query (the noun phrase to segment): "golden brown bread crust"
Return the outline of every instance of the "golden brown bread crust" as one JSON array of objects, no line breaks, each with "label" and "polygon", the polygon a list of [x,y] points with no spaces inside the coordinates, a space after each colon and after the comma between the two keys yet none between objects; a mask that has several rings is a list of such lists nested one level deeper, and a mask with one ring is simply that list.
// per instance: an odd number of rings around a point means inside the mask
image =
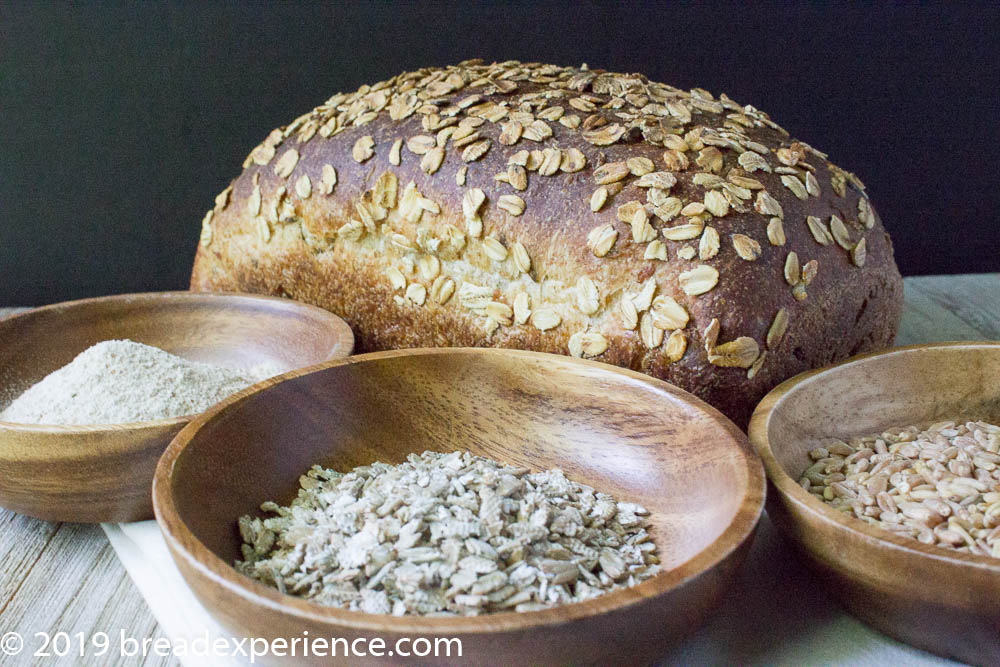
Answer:
[{"label": "golden brown bread crust", "polygon": [[330,101],[273,133],[247,157],[244,170],[206,215],[191,281],[194,290],[230,290],[278,294],[320,305],[343,316],[355,331],[358,351],[424,346],[498,346],[577,354],[645,372],[691,390],[744,426],[755,404],[772,386],[795,373],[893,342],[902,306],[902,285],[889,240],[856,177],[830,164],[822,153],[791,139],[763,113],[698,89],[687,93],[632,75],[508,62],[489,66],[472,61],[457,66],[409,73]]}]

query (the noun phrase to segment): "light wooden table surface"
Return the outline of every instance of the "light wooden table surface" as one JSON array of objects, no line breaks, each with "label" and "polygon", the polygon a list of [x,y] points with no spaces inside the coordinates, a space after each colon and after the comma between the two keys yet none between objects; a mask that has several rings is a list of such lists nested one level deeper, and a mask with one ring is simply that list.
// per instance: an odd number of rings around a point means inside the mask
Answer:
[{"label": "light wooden table surface", "polygon": [[[25,638],[26,646],[36,646],[35,632],[65,632],[72,636],[81,631],[87,638],[100,631],[109,634],[115,647],[120,633],[137,639],[163,637],[160,627],[120,563],[99,526],[45,522],[21,516],[0,508],[0,634],[17,631]],[[906,278],[906,306],[897,345],[948,340],[1000,340],[1000,273],[990,274]],[[172,663],[166,658],[149,658],[144,661],[135,658],[117,664],[163,665]],[[80,659],[46,659],[40,664],[80,664]],[[12,310],[0,308],[0,317]],[[100,664],[112,664],[111,660],[103,659]],[[21,664],[30,664],[23,654]],[[107,657],[117,655],[116,648]],[[0,664],[8,664],[1,655]]]}]

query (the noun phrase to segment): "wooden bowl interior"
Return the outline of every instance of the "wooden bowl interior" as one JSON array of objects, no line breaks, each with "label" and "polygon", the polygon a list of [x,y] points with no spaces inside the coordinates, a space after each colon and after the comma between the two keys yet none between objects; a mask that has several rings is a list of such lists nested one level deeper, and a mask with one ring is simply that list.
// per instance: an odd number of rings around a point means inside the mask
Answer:
[{"label": "wooden bowl interior", "polygon": [[772,408],[767,432],[770,450],[787,475],[797,481],[809,464],[808,452],[833,437],[844,439],[914,424],[925,425],[946,419],[979,420],[1000,423],[1000,345],[970,344],[910,348],[863,358],[814,374],[791,387]]},{"label": "wooden bowl interior", "polygon": [[[734,427],[667,386],[595,364],[557,356],[492,350],[429,350],[362,357],[281,382],[236,400],[201,424],[176,458],[169,477],[170,496],[180,519],[200,542],[229,565],[239,556],[236,519],[245,513],[256,514],[263,500],[291,501],[298,488],[298,478],[315,462],[342,471],[378,460],[399,463],[412,452],[465,450],[535,470],[559,467],[572,479],[649,508],[653,532],[665,569],[684,563],[713,543],[729,527],[749,494],[759,493],[760,479]],[[184,432],[170,447],[185,439]]]},{"label": "wooden bowl interior", "polygon": [[176,292],[107,297],[51,306],[0,321],[0,409],[6,407],[15,397],[53,371],[65,365],[93,344],[110,339],[130,339],[160,348],[189,359],[236,367],[249,367],[265,363],[274,365],[282,372],[322,362],[335,357],[350,354],[353,338],[347,325],[329,313],[282,299]]}]

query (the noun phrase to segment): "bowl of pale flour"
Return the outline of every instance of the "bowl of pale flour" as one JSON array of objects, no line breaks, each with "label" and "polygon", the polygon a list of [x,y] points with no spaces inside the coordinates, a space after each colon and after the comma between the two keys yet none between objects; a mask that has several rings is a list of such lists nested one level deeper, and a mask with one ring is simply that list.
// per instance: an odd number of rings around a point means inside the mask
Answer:
[{"label": "bowl of pale flour", "polygon": [[150,491],[154,467],[165,446],[190,419],[232,395],[283,373],[351,354],[354,338],[346,322],[325,310],[286,299],[236,294],[169,292],[105,297],[52,305],[0,320],[0,506],[41,519],[90,522],[125,521],[152,518]]}]

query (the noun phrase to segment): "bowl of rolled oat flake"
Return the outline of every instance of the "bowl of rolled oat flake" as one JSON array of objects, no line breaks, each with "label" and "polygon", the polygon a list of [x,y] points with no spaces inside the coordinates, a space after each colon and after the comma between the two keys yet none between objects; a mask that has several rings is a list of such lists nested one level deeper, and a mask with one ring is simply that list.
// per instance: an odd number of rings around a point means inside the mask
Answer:
[{"label": "bowl of rolled oat flake", "polygon": [[750,424],[750,439],[763,460],[773,491],[769,496],[767,513],[850,612],[891,637],[943,656],[975,664],[1000,664],[1000,342],[922,344],[854,358],[837,365],[794,377],[773,390],[758,407]]},{"label": "bowl of rolled oat flake", "polygon": [[[183,576],[213,616],[237,636],[277,638],[336,637],[395,646],[399,640],[449,638],[460,642],[463,664],[649,664],[704,621],[732,582],[763,509],[764,472],[741,432],[722,415],[690,394],[648,376],[582,359],[514,350],[453,348],[376,352],[286,375],[232,397],[187,426],[167,448],[154,480],[154,507],[168,546]],[[421,662],[448,662],[446,654],[421,655]],[[328,662],[328,658],[299,655],[297,662]],[[385,653],[379,662],[404,661]]]}]

